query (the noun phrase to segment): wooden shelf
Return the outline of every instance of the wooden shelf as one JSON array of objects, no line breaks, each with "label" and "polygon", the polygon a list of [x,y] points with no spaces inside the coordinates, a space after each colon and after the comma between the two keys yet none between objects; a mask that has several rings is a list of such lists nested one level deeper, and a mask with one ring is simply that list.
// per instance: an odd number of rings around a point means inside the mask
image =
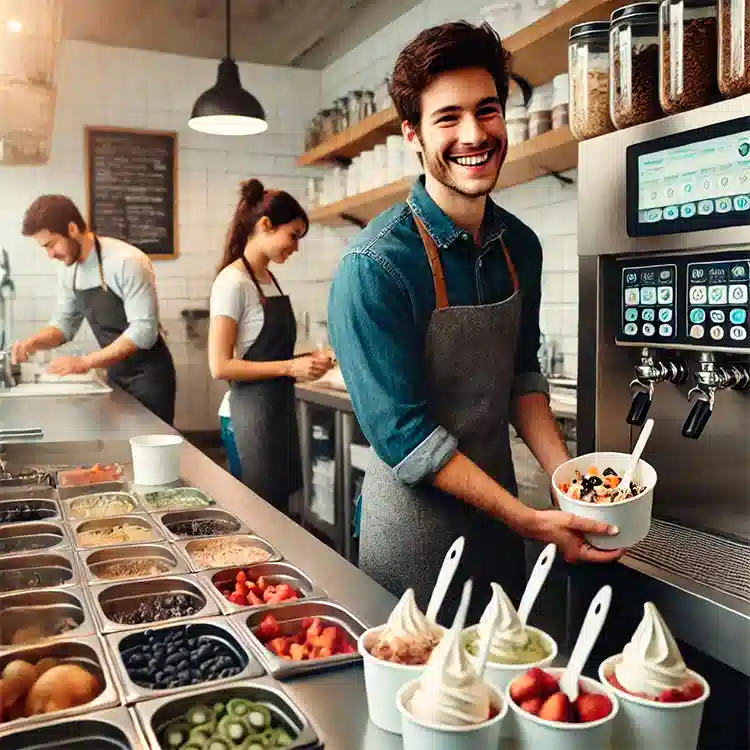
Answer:
[{"label": "wooden shelf", "polygon": [[[561,129],[549,131],[532,140],[510,147],[495,189],[500,189],[527,182],[553,172],[562,172],[576,166],[578,145],[567,126]],[[406,198],[414,181],[414,177],[409,177],[311,210],[309,216],[311,222],[332,226],[342,226],[348,223],[342,216],[350,216],[366,223],[392,205]]]},{"label": "wooden shelf", "polygon": [[400,133],[400,126],[395,109],[391,107],[364,119],[301,155],[297,160],[297,166],[309,166],[343,158],[351,159],[363,151],[370,149],[374,146],[383,143],[388,135]]}]

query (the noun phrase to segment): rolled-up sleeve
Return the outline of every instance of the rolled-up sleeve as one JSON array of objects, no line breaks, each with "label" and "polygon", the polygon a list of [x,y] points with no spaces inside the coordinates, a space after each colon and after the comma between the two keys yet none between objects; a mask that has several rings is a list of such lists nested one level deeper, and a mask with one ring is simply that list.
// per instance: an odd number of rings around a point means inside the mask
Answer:
[{"label": "rolled-up sleeve", "polygon": [[71,287],[61,275],[58,284],[58,289],[57,308],[54,316],[49,324],[61,331],[66,341],[72,340],[77,333],[82,323],[84,315],[77,302],[76,296]]},{"label": "rolled-up sleeve", "polygon": [[521,330],[518,342],[512,398],[515,399],[527,393],[543,393],[549,396],[549,385],[541,370],[538,354],[540,346],[540,311],[542,288],[542,249],[538,237],[529,229],[523,243],[524,251],[523,262],[528,264],[528,273],[524,275],[524,285],[522,291],[522,311]]},{"label": "rolled-up sleeve", "polygon": [[118,280],[128,326],[123,335],[133,342],[139,349],[150,349],[157,341],[159,329],[158,304],[153,269],[148,259],[134,257],[125,259]]},{"label": "rolled-up sleeve", "polygon": [[413,485],[439,471],[455,452],[458,440],[428,416],[423,358],[424,341],[418,332],[408,292],[396,273],[367,252],[354,250],[343,257],[332,284],[329,299],[329,333],[360,427],[379,457],[394,470],[396,477],[406,484]]}]

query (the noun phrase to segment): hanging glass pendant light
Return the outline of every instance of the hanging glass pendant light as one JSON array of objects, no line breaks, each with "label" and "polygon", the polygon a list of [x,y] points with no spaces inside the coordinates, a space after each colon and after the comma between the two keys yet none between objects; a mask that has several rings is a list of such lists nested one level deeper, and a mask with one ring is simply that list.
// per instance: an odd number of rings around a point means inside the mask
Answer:
[{"label": "hanging glass pendant light", "polygon": [[231,56],[231,0],[226,0],[226,55],[219,65],[216,84],[199,96],[194,105],[188,124],[190,128],[203,133],[221,135],[253,135],[267,131],[268,125],[263,107],[255,97],[243,88],[241,84],[238,66]]}]

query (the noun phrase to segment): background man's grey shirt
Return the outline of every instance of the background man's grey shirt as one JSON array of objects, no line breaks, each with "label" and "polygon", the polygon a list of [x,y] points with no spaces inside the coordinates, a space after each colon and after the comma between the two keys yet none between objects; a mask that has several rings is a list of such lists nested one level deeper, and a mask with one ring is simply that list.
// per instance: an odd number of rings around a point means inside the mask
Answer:
[{"label": "background man's grey shirt", "polygon": [[[102,263],[104,280],[110,290],[123,301],[128,327],[123,334],[140,349],[149,349],[156,343],[159,332],[158,304],[152,263],[147,255],[134,246],[117,239],[106,237],[99,237],[102,249]],[[62,268],[59,278],[58,305],[56,313],[50,324],[60,330],[68,341],[75,337],[84,318],[84,311],[77,301],[73,285],[74,274],[76,292],[101,286],[96,252],[93,248],[83,263]]]}]

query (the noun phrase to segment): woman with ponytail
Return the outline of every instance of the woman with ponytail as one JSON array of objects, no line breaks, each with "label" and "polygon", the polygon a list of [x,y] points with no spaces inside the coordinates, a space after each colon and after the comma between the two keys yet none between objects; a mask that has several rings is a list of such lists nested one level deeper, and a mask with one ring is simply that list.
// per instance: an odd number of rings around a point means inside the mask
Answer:
[{"label": "woman with ponytail", "polygon": [[307,233],[309,222],[306,213],[294,197],[285,191],[266,190],[256,178],[241,185],[241,195],[229,229],[223,258],[212,288],[210,304],[209,361],[212,378],[230,381],[230,388],[219,411],[231,471],[260,496],[284,512],[288,512],[289,496],[303,487],[295,407],[294,384],[296,378],[313,379],[320,377],[332,366],[330,357],[324,353],[295,358],[296,322],[289,298],[284,294],[269,268],[270,263],[284,263],[298,248],[299,240]]}]

